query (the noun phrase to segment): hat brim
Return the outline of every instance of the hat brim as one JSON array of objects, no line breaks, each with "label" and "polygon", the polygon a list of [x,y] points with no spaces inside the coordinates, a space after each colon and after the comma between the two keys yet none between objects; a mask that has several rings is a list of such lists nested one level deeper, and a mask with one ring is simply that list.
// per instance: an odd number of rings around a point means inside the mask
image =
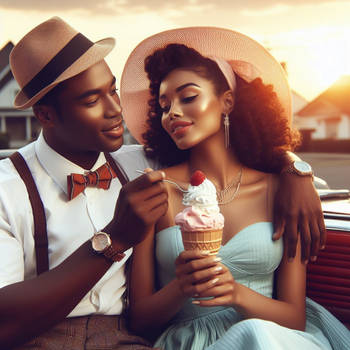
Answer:
[{"label": "hat brim", "polygon": [[147,56],[151,54],[157,49],[162,48],[171,43],[177,43],[186,45],[195,49],[205,57],[214,56],[230,61],[242,61],[247,62],[254,66],[260,77],[264,83],[273,85],[274,89],[283,108],[290,121],[292,115],[291,94],[290,89],[285,72],[279,62],[259,43],[245,35],[228,29],[212,27],[187,27],[162,32],[152,36],[142,41],[132,52],[129,56],[126,63],[122,74],[120,87],[121,97],[121,103],[123,107],[123,117],[127,127],[133,136],[139,143],[143,143],[142,135],[147,129],[146,123],[148,109],[148,105],[147,101],[151,98],[149,91],[149,81],[144,70],[144,61]]},{"label": "hat brim", "polygon": [[17,109],[25,109],[31,107],[58,84],[79,74],[105,58],[115,46],[115,38],[106,38],[96,42],[81,56],[70,66],[64,71],[49,85],[40,91],[30,99],[28,99],[21,89],[16,96],[14,102],[14,107]]}]

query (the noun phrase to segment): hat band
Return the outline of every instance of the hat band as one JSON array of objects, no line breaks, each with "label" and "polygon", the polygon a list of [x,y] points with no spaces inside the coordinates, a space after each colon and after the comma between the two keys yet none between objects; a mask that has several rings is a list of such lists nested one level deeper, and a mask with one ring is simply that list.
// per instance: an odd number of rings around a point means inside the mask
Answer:
[{"label": "hat band", "polygon": [[230,89],[234,92],[236,88],[236,81],[235,74],[232,67],[231,66],[227,61],[221,58],[214,56],[209,56],[210,59],[214,60],[217,64],[219,68],[223,74],[227,82]]},{"label": "hat band", "polygon": [[23,92],[26,96],[29,99],[36,95],[36,94],[49,85],[62,73],[70,66],[90,48],[94,43],[87,38],[82,34],[78,33],[51,59],[43,69],[36,74],[22,89]]}]

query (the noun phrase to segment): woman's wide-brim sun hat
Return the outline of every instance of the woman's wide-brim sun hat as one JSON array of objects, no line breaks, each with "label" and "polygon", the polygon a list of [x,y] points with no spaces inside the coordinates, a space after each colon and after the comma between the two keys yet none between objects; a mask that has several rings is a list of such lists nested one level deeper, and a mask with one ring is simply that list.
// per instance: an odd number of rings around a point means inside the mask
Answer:
[{"label": "woman's wide-brim sun hat", "polygon": [[264,84],[272,84],[287,117],[291,120],[292,112],[291,93],[286,74],[280,63],[259,43],[246,35],[232,30],[214,27],[187,27],[161,32],[144,40],[132,51],[127,60],[122,74],[120,88],[121,102],[123,109],[123,116],[127,127],[133,136],[139,143],[143,143],[142,135],[147,129],[146,121],[148,110],[148,101],[151,97],[149,90],[149,81],[144,70],[144,60],[156,50],[165,47],[171,43],[183,44],[196,50],[205,57],[213,56],[228,61],[235,72],[237,74],[247,81],[251,81],[260,76]]},{"label": "woman's wide-brim sun hat", "polygon": [[59,17],[54,17],[37,26],[22,38],[12,50],[10,54],[10,66],[13,74],[21,89],[15,97],[14,107],[18,109],[25,109],[32,106],[58,84],[79,74],[102,60],[112,50],[115,45],[115,39],[111,38],[105,38],[94,43],[69,25]]}]

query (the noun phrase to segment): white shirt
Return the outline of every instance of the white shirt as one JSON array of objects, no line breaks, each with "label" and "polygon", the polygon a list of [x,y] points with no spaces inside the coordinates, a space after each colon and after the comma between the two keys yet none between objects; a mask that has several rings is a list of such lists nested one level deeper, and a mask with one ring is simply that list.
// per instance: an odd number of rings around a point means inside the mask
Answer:
[{"label": "white shirt", "polygon": [[[69,202],[67,195],[67,176],[71,173],[85,173],[83,169],[60,155],[48,146],[41,134],[38,140],[19,150],[30,168],[44,206],[46,216],[49,247],[49,265],[51,269],[59,264],[90,238],[95,232],[104,228],[112,219],[121,184],[117,178],[113,179],[109,190],[88,187],[79,195]],[[0,288],[13,283],[32,278],[36,276],[36,266],[33,233],[33,215],[26,188],[10,160],[6,159],[0,161]],[[79,316],[96,313],[110,315],[122,313],[123,303],[122,296],[125,290],[125,277],[124,270],[126,261],[132,253],[132,248],[126,251],[126,257],[120,262],[115,262],[106,273],[71,312],[68,316]],[[143,169],[149,166],[139,146],[123,146],[122,149],[112,154],[113,157],[120,159],[129,170],[131,174],[135,173],[135,177],[140,176],[134,170]],[[95,170],[107,161],[102,152],[91,170]]]}]

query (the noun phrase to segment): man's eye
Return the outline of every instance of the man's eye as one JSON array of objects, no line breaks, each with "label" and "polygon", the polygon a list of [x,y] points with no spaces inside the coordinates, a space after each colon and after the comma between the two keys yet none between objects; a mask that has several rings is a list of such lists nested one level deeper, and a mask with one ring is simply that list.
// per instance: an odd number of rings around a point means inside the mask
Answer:
[{"label": "man's eye", "polygon": [[186,97],[182,99],[182,102],[185,103],[189,103],[195,99],[198,95],[194,95],[192,96]]},{"label": "man's eye", "polygon": [[87,106],[92,106],[96,104],[98,100],[99,99],[94,99],[96,100],[86,101],[85,104]]}]

